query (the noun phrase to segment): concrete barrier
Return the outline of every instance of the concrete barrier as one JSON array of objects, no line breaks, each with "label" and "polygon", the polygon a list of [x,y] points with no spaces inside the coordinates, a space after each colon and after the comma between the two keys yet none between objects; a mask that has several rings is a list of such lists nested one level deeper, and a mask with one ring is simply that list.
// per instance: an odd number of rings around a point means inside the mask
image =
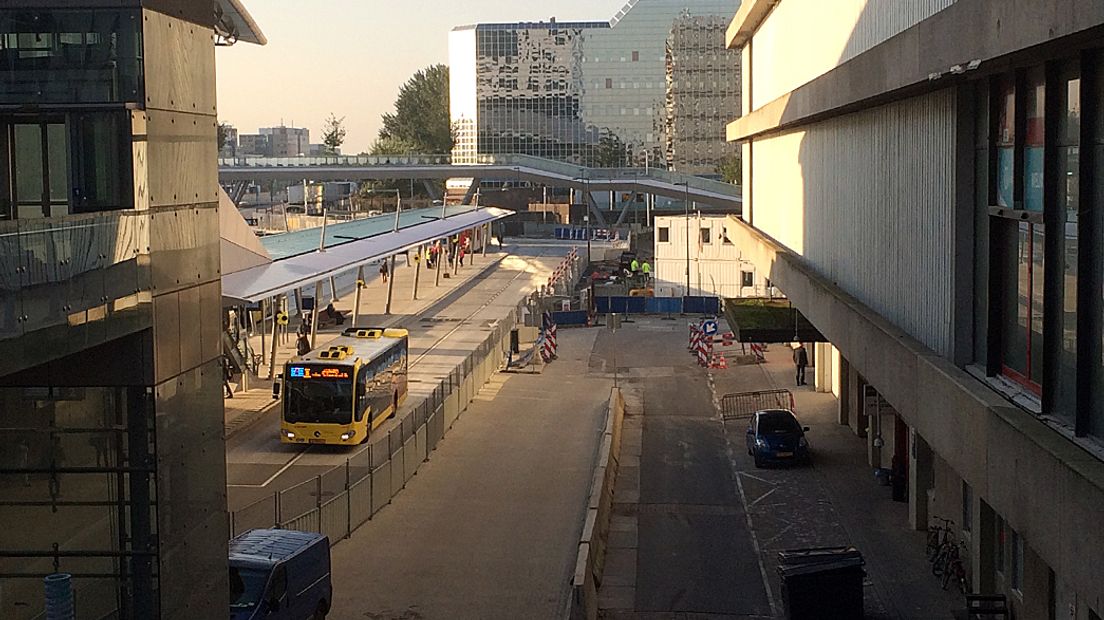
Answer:
[{"label": "concrete barrier", "polygon": [[597,592],[602,580],[614,490],[619,464],[621,441],[621,431],[624,415],[624,400],[619,388],[612,388],[605,428],[598,452],[587,505],[587,510],[579,545],[569,607],[565,615],[568,620],[596,620],[598,616]]}]

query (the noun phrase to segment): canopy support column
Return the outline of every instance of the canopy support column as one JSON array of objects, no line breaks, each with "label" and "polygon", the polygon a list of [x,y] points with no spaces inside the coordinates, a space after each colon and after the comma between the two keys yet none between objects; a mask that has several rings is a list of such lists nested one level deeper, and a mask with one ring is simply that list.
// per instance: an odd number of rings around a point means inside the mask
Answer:
[{"label": "canopy support column", "polygon": [[357,268],[356,285],[354,300],[352,326],[357,326],[359,318],[362,293],[362,290],[364,286],[364,271],[363,264]]}]

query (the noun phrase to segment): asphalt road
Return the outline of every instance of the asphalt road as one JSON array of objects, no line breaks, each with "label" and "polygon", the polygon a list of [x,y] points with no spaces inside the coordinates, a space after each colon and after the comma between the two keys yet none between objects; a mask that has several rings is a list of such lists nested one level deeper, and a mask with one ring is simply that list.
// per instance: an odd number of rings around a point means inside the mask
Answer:
[{"label": "asphalt road", "polygon": [[592,361],[592,370],[612,371],[614,356],[619,375],[630,387],[643,390],[643,406],[639,480],[639,500],[635,506],[621,509],[635,514],[637,533],[635,588],[633,611],[637,614],[703,614],[709,617],[770,618],[771,608],[764,583],[763,572],[740,495],[725,430],[713,404],[713,394],[707,375],[686,351],[686,320],[670,322],[654,317],[640,317],[616,333],[604,332],[599,338],[598,359]]},{"label": "asphalt road", "polygon": [[[525,245],[510,244],[511,254],[483,275],[470,281],[461,295],[435,304],[422,313],[405,318],[401,324],[410,330],[410,393],[402,408],[407,409],[417,406],[432,388],[481,343],[496,322],[506,317],[522,298],[544,282],[569,249],[570,245],[556,244]],[[278,416],[274,409],[249,428],[232,437],[227,443],[228,508],[233,511],[318,476],[343,463],[366,447],[312,446],[304,447],[281,444],[277,438]],[[377,433],[387,433],[395,422],[391,419],[378,429]]]}]

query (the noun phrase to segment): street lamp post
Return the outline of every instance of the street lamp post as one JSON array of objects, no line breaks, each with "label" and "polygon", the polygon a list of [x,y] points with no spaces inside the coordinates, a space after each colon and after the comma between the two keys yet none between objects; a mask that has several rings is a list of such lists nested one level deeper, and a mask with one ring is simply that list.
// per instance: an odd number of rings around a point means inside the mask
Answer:
[{"label": "street lamp post", "polygon": [[686,291],[685,295],[689,297],[690,289],[690,240],[688,182],[675,183],[684,187],[684,215],[685,237],[685,263]]},{"label": "street lamp post", "polygon": [[587,251],[587,261],[588,267],[592,260],[591,249],[591,227],[589,211],[590,209],[590,202],[589,177],[579,177],[572,180],[575,182],[582,182],[584,185],[583,197],[584,207],[584,222],[586,225]]}]

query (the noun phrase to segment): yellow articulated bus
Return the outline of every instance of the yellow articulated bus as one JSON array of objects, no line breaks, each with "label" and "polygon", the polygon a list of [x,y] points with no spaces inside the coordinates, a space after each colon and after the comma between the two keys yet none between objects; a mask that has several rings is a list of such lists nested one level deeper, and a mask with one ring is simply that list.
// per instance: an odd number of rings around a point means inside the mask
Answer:
[{"label": "yellow articulated bus", "polygon": [[371,432],[395,413],[407,394],[408,352],[408,331],[403,329],[355,328],[347,329],[325,347],[291,359],[285,365],[284,371],[274,386],[274,397],[282,398],[280,438],[282,443],[307,444],[354,445],[364,442]]}]

